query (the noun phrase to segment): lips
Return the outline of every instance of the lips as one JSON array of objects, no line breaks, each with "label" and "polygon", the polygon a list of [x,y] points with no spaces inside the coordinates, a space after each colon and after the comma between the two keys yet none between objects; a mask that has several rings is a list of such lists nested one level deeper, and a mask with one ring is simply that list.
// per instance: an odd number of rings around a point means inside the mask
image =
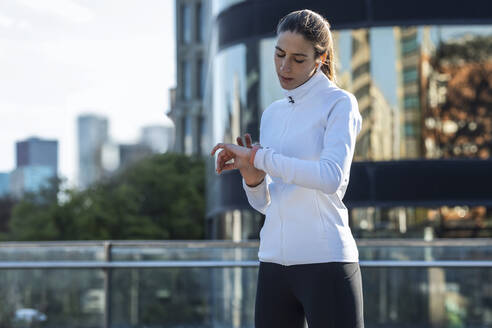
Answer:
[{"label": "lips", "polygon": [[284,77],[281,75],[278,76],[282,79],[281,80],[285,82],[289,82],[293,80],[293,78],[288,78]]}]

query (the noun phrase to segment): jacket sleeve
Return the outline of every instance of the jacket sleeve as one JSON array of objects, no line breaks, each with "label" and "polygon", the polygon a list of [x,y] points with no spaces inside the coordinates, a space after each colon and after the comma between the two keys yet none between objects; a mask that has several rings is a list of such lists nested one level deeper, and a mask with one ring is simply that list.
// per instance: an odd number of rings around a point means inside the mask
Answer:
[{"label": "jacket sleeve", "polygon": [[246,193],[248,201],[252,207],[261,213],[266,215],[266,210],[271,202],[268,186],[272,181],[268,174],[267,174],[263,180],[258,186],[252,187],[248,186],[245,182],[244,177],[242,180],[243,187]]},{"label": "jacket sleeve", "polygon": [[[257,186],[253,187],[249,187],[245,182],[244,177],[242,180],[242,184],[247,196],[248,201],[252,207],[261,213],[266,215],[266,210],[270,204],[271,200],[269,190],[269,186],[272,182],[271,178],[267,173],[262,183]],[[263,135],[262,131],[264,127],[265,123],[265,114],[269,108],[267,108],[263,113],[260,122],[260,145],[263,141],[262,137]]]},{"label": "jacket sleeve", "polygon": [[329,113],[323,138],[323,146],[319,161],[305,160],[285,156],[268,147],[257,150],[253,166],[264,171],[271,176],[281,178],[284,183],[295,184],[303,187],[320,190],[325,193],[330,194],[335,193],[343,183],[347,181],[355,146],[356,138],[361,129],[362,123],[362,118],[359,112],[357,101],[353,95],[344,95],[337,100]]}]

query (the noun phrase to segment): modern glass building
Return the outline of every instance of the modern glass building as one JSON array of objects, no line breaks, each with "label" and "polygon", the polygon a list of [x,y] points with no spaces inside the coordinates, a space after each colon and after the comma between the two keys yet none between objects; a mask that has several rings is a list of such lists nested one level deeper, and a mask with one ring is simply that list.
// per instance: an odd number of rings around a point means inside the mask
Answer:
[{"label": "modern glass building", "polygon": [[78,172],[79,188],[84,189],[104,176],[103,158],[102,154],[103,145],[109,141],[108,130],[108,119],[97,115],[87,114],[85,115],[80,115],[77,120],[78,136]]},{"label": "modern glass building", "polygon": [[207,152],[204,143],[206,139],[206,111],[203,105],[203,99],[205,90],[208,60],[207,55],[209,47],[209,26],[211,22],[208,18],[212,3],[205,0],[175,0],[176,32],[176,74],[177,88],[171,92],[171,110],[169,115],[175,124],[175,137],[174,150],[181,153],[199,156]]},{"label": "modern glass building", "polygon": [[32,137],[22,141],[16,142],[16,168],[10,173],[8,181],[9,185],[9,192],[16,197],[20,197],[26,192],[35,192],[49,184],[49,179],[56,177],[58,173],[58,140],[48,140]]},{"label": "modern glass building", "polygon": [[[491,59],[492,29],[492,3],[485,1],[457,2],[441,1],[408,3],[375,1],[324,2],[319,1],[249,1],[211,1],[211,30],[209,44],[209,71],[204,101],[207,117],[205,148],[209,150],[218,142],[235,143],[235,138],[247,132],[258,142],[259,124],[263,110],[272,102],[283,97],[273,64],[276,25],[281,17],[293,10],[308,8],[320,13],[330,21],[334,37],[338,85],[356,95],[363,118],[363,127],[356,144],[354,163],[390,161],[424,160],[459,159],[491,161],[492,141]],[[448,236],[489,236],[492,225],[492,207],[457,204],[431,207],[394,205],[354,207],[350,209],[351,228],[357,237],[432,237],[434,226],[442,227]],[[208,158],[207,210],[208,234],[210,238],[239,240],[257,239],[264,217],[250,208],[241,186],[239,173],[235,170],[216,175],[214,159]]]},{"label": "modern glass building", "polygon": [[10,173],[9,186],[10,192],[13,196],[21,198],[25,192],[38,192],[40,189],[49,187],[50,179],[56,176],[56,175],[52,167],[48,166],[40,165],[31,165],[27,166],[18,167]]},{"label": "modern glass building", "polygon": [[163,125],[156,125],[144,126],[141,130],[140,143],[147,145],[153,152],[158,153],[164,153],[171,149],[174,145],[174,133],[175,131],[174,126],[168,118],[169,124]]},{"label": "modern glass building", "polygon": [[22,141],[16,142],[16,167],[20,167],[38,165],[51,167],[52,171],[57,175],[58,169],[58,140],[48,140],[32,137]]},{"label": "modern glass building", "polygon": [[9,173],[0,173],[0,197],[1,197],[9,193]]}]

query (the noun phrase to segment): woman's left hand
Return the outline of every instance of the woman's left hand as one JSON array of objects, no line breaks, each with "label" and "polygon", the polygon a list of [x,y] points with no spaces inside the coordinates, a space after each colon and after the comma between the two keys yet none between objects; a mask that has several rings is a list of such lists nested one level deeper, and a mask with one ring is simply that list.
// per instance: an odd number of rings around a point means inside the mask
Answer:
[{"label": "woman's left hand", "polygon": [[[249,163],[249,159],[251,155],[251,149],[247,147],[240,146],[232,144],[218,143],[211,152],[211,156],[214,156],[216,151],[219,149],[223,149],[219,154],[217,160],[217,172],[220,174],[222,171],[235,169],[241,169],[245,168],[250,165]],[[230,159],[234,159],[233,163],[226,164]]]}]

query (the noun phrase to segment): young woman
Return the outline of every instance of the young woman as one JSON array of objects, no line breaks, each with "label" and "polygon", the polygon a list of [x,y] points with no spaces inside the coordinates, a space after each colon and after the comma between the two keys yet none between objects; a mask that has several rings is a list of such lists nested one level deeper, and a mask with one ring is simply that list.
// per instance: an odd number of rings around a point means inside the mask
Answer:
[{"label": "young woman", "polygon": [[255,307],[255,328],[303,328],[305,317],[309,328],[326,328],[363,327],[363,303],[361,275],[358,260],[358,250],[349,226],[347,209],[342,201],[348,185],[356,138],[361,129],[362,121],[355,96],[335,85],[334,54],[329,22],[320,15],[310,10],[294,11],[282,18],[277,27],[277,41],[274,58],[276,70],[285,97],[274,102],[263,111],[260,124],[260,144],[251,145],[251,136],[246,133],[244,144],[241,137],[237,138],[238,145],[219,143],[213,149],[211,154],[222,148],[217,157],[217,172],[239,168],[243,178],[243,186],[252,207],[267,216],[260,232],[259,258],[260,262]]}]

